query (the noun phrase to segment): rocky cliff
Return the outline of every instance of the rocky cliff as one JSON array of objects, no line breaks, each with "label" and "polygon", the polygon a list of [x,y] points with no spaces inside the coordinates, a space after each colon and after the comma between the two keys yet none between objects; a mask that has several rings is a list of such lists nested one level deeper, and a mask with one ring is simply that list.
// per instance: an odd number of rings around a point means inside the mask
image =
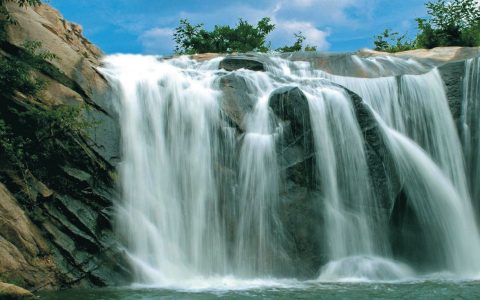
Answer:
[{"label": "rocky cliff", "polygon": [[[3,155],[0,160],[0,281],[16,284],[33,290],[79,286],[102,286],[124,283],[128,278],[129,270],[115,240],[111,225],[113,203],[117,198],[114,166],[118,157],[118,132],[113,109],[97,99],[105,99],[104,94],[108,92],[108,85],[97,69],[102,52],[82,36],[82,29],[79,25],[68,22],[58,12],[46,4],[32,8],[20,8],[11,2],[6,7],[17,23],[6,25],[5,36],[0,43],[0,55],[7,59],[18,60],[24,51],[26,41],[41,41],[41,50],[53,54],[55,58],[50,61],[45,61],[34,71],[34,77],[42,80],[44,88],[37,96],[31,97],[18,92],[8,100],[3,95],[0,117],[13,136],[22,137],[24,144],[34,149],[23,149],[32,165],[19,168]],[[82,113],[88,122],[95,125],[88,128],[88,134],[64,133],[39,138],[42,129],[35,125],[39,121],[35,112],[53,110],[64,105],[72,107],[86,107]]]}]

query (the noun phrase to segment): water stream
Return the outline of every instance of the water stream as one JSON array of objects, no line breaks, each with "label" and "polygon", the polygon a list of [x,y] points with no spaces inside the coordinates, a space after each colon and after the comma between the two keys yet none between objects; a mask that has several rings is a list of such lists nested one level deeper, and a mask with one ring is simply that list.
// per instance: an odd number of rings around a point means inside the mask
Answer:
[{"label": "water stream", "polygon": [[[151,56],[116,55],[105,58],[103,71],[113,87],[112,97],[117,106],[122,132],[122,162],[119,167],[122,197],[117,208],[117,230],[134,268],[137,284],[170,288],[202,289],[270,286],[299,286],[304,279],[324,282],[413,280],[434,273],[445,272],[455,277],[470,278],[480,275],[480,238],[471,199],[478,199],[480,193],[476,183],[480,177],[478,103],[480,95],[480,60],[467,61],[461,121],[466,132],[459,137],[449,106],[444,85],[438,70],[434,68],[423,74],[369,78],[338,76],[313,68],[310,63],[273,57],[268,60],[267,72],[256,72],[242,69],[232,72],[217,69],[221,58],[200,62],[184,57],[166,60]],[[314,148],[314,190],[308,198],[315,206],[313,221],[309,221],[316,230],[307,234],[308,243],[319,245],[313,258],[300,256],[298,247],[308,247],[295,239],[290,220],[303,217],[287,209],[285,197],[285,170],[280,163],[283,154],[278,147],[285,139],[283,126],[290,126],[273,113],[269,101],[271,93],[282,88],[299,87],[307,100]],[[388,199],[380,199],[369,165],[370,154],[351,94],[341,85],[358,94],[373,117],[371,126],[377,126],[386,156],[393,162],[386,179],[392,185]],[[409,208],[417,229],[428,233],[414,255],[428,258],[429,265],[420,267],[411,255],[399,255],[391,236],[391,218],[402,201]],[[233,74],[242,81],[242,115],[231,117],[224,107],[226,96],[222,89],[222,77]],[[387,69],[396,64],[404,71],[419,67],[413,61],[369,60],[356,59],[361,68]],[[301,273],[299,259],[318,263],[318,271],[307,278],[294,278]],[[242,122],[234,124],[237,116]]]}]

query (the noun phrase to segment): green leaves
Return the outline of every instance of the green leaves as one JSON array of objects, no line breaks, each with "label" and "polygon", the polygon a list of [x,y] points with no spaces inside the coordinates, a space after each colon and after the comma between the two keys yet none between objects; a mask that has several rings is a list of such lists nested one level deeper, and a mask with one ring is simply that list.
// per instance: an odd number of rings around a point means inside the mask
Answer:
[{"label": "green leaves", "polygon": [[39,5],[41,4],[41,0],[0,0],[0,17],[4,17],[7,22],[10,23],[14,24],[15,23],[15,19],[11,16],[7,10],[4,5],[8,2],[16,2],[20,7],[33,6]]},{"label": "green leaves", "polygon": [[417,38],[417,47],[431,48],[441,46],[480,46],[480,6],[476,0],[455,0],[448,2],[444,0],[438,0],[435,2],[426,2],[427,11],[429,15],[429,19],[416,19],[420,32]]},{"label": "green leaves", "polygon": [[306,45],[304,49],[303,46],[303,42],[304,42],[306,38],[302,33],[303,32],[299,32],[294,34],[296,40],[292,46],[286,46],[276,49],[276,51],[281,52],[293,52],[302,51],[302,49],[305,51],[316,51],[316,47],[314,46]]},{"label": "green leaves", "polygon": [[275,27],[269,18],[265,17],[258,22],[256,26],[249,24],[246,20],[240,19],[236,27],[224,26],[216,25],[213,31],[206,31],[203,24],[192,25],[185,19],[180,20],[180,25],[175,29],[174,38],[176,45],[175,52],[178,54],[187,54],[206,53],[210,52],[217,53],[247,52],[251,51],[264,52],[268,51],[270,47],[266,42],[266,37]]},{"label": "green leaves", "polygon": [[390,29],[386,29],[382,34],[375,37],[374,43],[375,47],[374,49],[378,51],[393,52],[405,51],[410,50],[415,48],[415,42],[407,40],[406,35],[407,34],[401,35],[397,32],[392,32]]},{"label": "green leaves", "polygon": [[375,50],[393,52],[402,51],[417,48],[431,48],[443,46],[465,46],[469,47],[480,46],[480,4],[475,0],[454,0],[450,1],[442,0],[438,0],[434,2],[430,1],[425,4],[429,18],[416,18],[419,33],[414,41],[409,41],[405,39],[405,35],[400,35],[387,29],[383,34],[376,36],[374,42]]},{"label": "green leaves", "polygon": [[[180,20],[180,25],[175,29],[174,38],[176,44],[175,53],[180,54],[217,53],[228,53],[237,52],[241,53],[250,52],[267,52],[271,50],[271,44],[266,41],[266,37],[276,28],[269,17],[264,17],[255,26],[240,18],[236,27],[232,27],[223,25],[216,25],[212,31],[207,31],[202,24],[193,25],[185,19]],[[300,32],[294,35],[297,39],[293,46],[285,46],[276,50],[282,52],[293,52],[302,50],[305,38]],[[316,47],[307,45],[304,50],[307,51],[316,51]]]}]

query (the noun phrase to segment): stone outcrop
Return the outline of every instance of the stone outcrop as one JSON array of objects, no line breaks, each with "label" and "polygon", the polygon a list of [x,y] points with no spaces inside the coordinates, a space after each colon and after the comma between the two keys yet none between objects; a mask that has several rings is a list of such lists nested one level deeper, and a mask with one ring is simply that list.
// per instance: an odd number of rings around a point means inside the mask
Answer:
[{"label": "stone outcrop", "polygon": [[257,100],[251,97],[247,80],[239,74],[230,73],[219,78],[219,87],[223,93],[220,104],[225,114],[233,124],[235,124],[238,128],[245,129],[244,119],[245,115],[252,111]]},{"label": "stone outcrop", "polygon": [[220,63],[219,68],[228,71],[234,71],[240,69],[245,69],[255,71],[265,71],[265,62],[267,61],[266,57],[261,56],[257,55],[232,55],[224,58]]},{"label": "stone outcrop", "polygon": [[32,293],[27,290],[12,284],[8,284],[6,283],[0,282],[0,298],[6,300],[11,300],[29,298],[34,296]]},{"label": "stone outcrop", "polygon": [[20,207],[18,202],[2,183],[0,185],[0,257],[1,261],[0,268],[0,280],[16,281],[16,283],[28,286],[40,286],[47,287],[55,285],[55,273],[57,269],[53,261],[54,259],[50,253],[48,243],[37,228],[26,214]]},{"label": "stone outcrop", "polygon": [[[48,145],[43,143],[37,145],[38,153],[47,153],[56,148],[55,155],[38,163],[42,170],[34,169],[21,172],[1,157],[0,165],[0,280],[34,290],[114,285],[129,282],[130,270],[124,255],[119,248],[112,229],[113,205],[117,198],[115,165],[119,157],[119,130],[115,110],[107,100],[110,88],[98,69],[102,54],[100,50],[83,37],[81,26],[66,21],[55,9],[45,4],[31,8],[21,8],[8,1],[6,7],[17,24],[9,24],[6,29],[6,39],[0,41],[0,55],[14,59],[22,50],[26,41],[41,41],[41,51],[47,51],[55,55],[55,59],[45,63],[35,72],[35,76],[46,82],[46,87],[34,101],[19,94],[12,99],[6,99],[0,111],[2,118],[8,119],[14,133],[20,132],[24,135],[35,135],[40,128],[30,127],[34,122],[28,114],[40,104],[46,107],[59,105],[86,106],[85,119],[97,125],[88,130],[88,137],[73,133],[55,137]],[[18,119],[18,114],[22,114],[23,121]]]},{"label": "stone outcrop", "polygon": [[80,25],[72,23],[64,19],[57,10],[48,5],[44,4],[31,8],[19,7],[13,2],[8,2],[6,6],[12,17],[16,19],[16,24],[9,25],[6,30],[7,37],[0,48],[8,55],[15,55],[23,46],[26,41],[40,41],[42,51],[48,51],[57,57],[51,61],[51,66],[45,67],[42,74],[38,75],[48,83],[40,100],[49,105],[87,103],[94,108],[87,115],[90,120],[98,124],[91,133],[94,137],[95,143],[90,144],[102,157],[114,165],[117,161],[119,156],[119,130],[116,124],[116,112],[111,103],[106,100],[110,89],[105,79],[98,70],[100,63],[102,52],[82,35],[82,29]]},{"label": "stone outcrop", "polygon": [[[284,128],[283,137],[279,142],[277,153],[279,153],[279,164],[283,173],[281,197],[285,205],[283,217],[283,221],[287,226],[288,233],[296,243],[291,254],[300,270],[304,271],[297,276],[314,276],[322,264],[326,263],[325,259],[326,255],[324,246],[318,243],[323,232],[319,228],[323,228],[319,203],[321,196],[322,184],[314,179],[318,178],[315,165],[323,163],[315,160],[314,144],[310,122],[310,116],[307,98],[298,87],[285,87],[276,90],[271,94],[269,104]],[[391,181],[392,174],[396,174],[386,149],[380,128],[370,109],[357,94],[337,84],[325,81],[323,85],[338,89],[343,90],[351,100],[361,129],[365,138],[367,159],[372,182],[386,214],[393,209],[391,205],[392,189],[394,194],[399,193],[399,186]]]}]

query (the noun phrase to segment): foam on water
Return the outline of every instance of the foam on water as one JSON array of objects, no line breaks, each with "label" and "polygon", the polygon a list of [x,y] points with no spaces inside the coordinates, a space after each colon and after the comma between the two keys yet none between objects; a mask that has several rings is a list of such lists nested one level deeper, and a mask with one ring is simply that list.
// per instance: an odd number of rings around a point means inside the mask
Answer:
[{"label": "foam on water", "polygon": [[318,281],[323,282],[390,282],[411,280],[415,278],[415,273],[411,268],[404,264],[399,262],[381,257],[369,256],[353,256],[330,262],[322,268]]}]

